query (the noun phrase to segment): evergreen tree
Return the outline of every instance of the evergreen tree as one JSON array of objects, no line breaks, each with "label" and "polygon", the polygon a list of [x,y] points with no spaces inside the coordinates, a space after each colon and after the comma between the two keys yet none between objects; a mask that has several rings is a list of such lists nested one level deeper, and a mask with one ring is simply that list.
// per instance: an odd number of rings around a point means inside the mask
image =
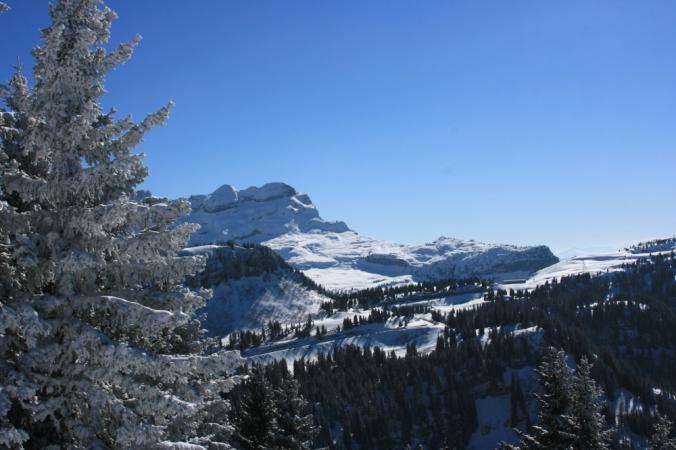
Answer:
[{"label": "evergreen tree", "polygon": [[521,444],[518,448],[527,449],[567,449],[571,447],[575,432],[570,414],[571,403],[570,394],[572,383],[572,374],[566,363],[565,351],[549,348],[545,353],[543,360],[536,370],[537,377],[542,389],[542,393],[536,396],[539,408],[539,423],[533,427],[530,433],[518,432],[521,436]]},{"label": "evergreen tree", "polygon": [[673,429],[673,423],[667,416],[658,414],[658,417],[653,429],[653,433],[650,438],[650,450],[676,450],[676,437],[672,437]]},{"label": "evergreen tree", "polygon": [[299,391],[299,385],[297,381],[290,377],[283,380],[280,387],[275,391],[275,407],[277,414],[278,435],[275,441],[278,446],[285,449],[310,449],[314,439],[318,433],[308,402],[302,397]]},{"label": "evergreen tree", "polygon": [[228,406],[220,394],[231,384],[224,376],[240,362],[236,353],[226,352],[209,356],[186,355],[201,349],[199,324],[192,316],[209,295],[206,291],[192,291],[180,286],[184,278],[203,268],[202,258],[176,255],[196,227],[189,224],[173,226],[176,217],[190,210],[186,200],[170,201],[155,198],[133,201],[130,196],[147,174],[142,155],[131,152],[149,129],[166,121],[171,104],[135,124],[130,118],[115,120],[114,111],[102,112],[103,76],[130,57],[139,36],[108,53],[102,47],[108,40],[115,13],[96,0],[60,0],[50,7],[51,25],[42,32],[42,44],[34,50],[33,88],[18,71],[3,94],[6,110],[0,113],[0,412],[0,446],[38,448],[53,444],[65,448],[183,448],[184,443],[225,446],[233,427],[225,421]]},{"label": "evergreen tree", "polygon": [[582,450],[604,450],[609,448],[611,433],[607,429],[604,417],[600,411],[602,407],[601,398],[602,392],[591,376],[591,364],[584,355],[578,363],[571,394],[572,402],[570,414],[573,420],[574,434],[572,448]]},{"label": "evergreen tree", "polygon": [[539,423],[531,429],[531,433],[518,432],[521,436],[521,442],[519,446],[502,445],[503,448],[540,449],[557,449],[604,450],[610,448],[611,431],[607,429],[604,417],[601,412],[602,404],[601,400],[602,392],[591,376],[591,365],[586,357],[582,357],[574,375],[566,364],[565,352],[549,348],[536,371],[543,392],[537,396],[539,407]]},{"label": "evergreen tree", "polygon": [[277,421],[278,412],[274,400],[272,387],[265,376],[264,369],[260,367],[255,367],[244,385],[244,393],[240,415],[237,420],[237,439],[245,448],[253,450],[263,450],[272,448],[275,440],[281,435]]}]

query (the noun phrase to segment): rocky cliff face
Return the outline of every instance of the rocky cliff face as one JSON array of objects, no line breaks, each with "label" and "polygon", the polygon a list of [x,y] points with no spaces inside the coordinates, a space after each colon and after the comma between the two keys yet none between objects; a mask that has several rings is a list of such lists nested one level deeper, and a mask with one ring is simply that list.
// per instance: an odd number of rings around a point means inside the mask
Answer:
[{"label": "rocky cliff face", "polygon": [[194,195],[189,198],[193,211],[189,217],[189,221],[198,223],[203,227],[191,238],[191,244],[201,244],[232,240],[234,241],[260,243],[290,232],[303,233],[313,231],[340,233],[349,230],[343,222],[328,222],[323,220],[307,195],[299,193],[293,188],[283,183],[270,183],[260,187],[252,187],[239,191],[229,185],[224,185],[208,195]]},{"label": "rocky cliff face", "polygon": [[405,245],[382,241],[363,236],[352,230],[343,222],[331,222],[323,220],[308,195],[299,192],[285,183],[270,183],[260,187],[252,187],[239,191],[229,185],[224,185],[208,195],[195,195],[190,198],[194,211],[182,220],[201,224],[202,228],[190,239],[193,245],[214,243],[228,241],[262,243],[274,249],[287,261],[321,284],[333,289],[363,288],[383,284],[393,284],[425,279],[477,276],[499,279],[522,278],[559,261],[546,246],[520,247],[511,245],[489,244],[443,237],[431,243],[419,245]]}]

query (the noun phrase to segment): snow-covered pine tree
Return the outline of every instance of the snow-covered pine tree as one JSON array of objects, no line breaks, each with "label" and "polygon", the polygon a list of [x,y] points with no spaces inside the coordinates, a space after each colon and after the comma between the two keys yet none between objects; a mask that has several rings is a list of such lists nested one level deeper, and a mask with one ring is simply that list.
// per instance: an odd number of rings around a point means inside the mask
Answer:
[{"label": "snow-covered pine tree", "polygon": [[534,449],[567,449],[571,448],[574,436],[574,431],[572,419],[570,415],[571,400],[570,395],[572,384],[572,374],[566,363],[566,356],[563,350],[548,348],[545,353],[542,361],[536,370],[539,382],[542,388],[542,393],[536,396],[538,403],[538,424],[532,427],[529,433],[518,432],[521,437],[521,443],[517,446],[503,445],[506,448],[529,450]]},{"label": "snow-covered pine tree", "polygon": [[571,393],[571,407],[570,416],[573,422],[574,436],[572,448],[582,450],[608,450],[611,436],[604,417],[601,412],[602,406],[601,398],[603,393],[591,376],[592,365],[584,355],[577,366]]},{"label": "snow-covered pine tree", "polygon": [[12,448],[182,448],[207,448],[226,448],[232,428],[226,421],[228,406],[220,394],[232,384],[226,375],[240,362],[237,352],[226,352],[204,356],[189,353],[199,349],[199,327],[192,314],[207,298],[208,292],[194,292],[180,286],[185,276],[200,270],[204,262],[198,257],[176,255],[196,227],[189,225],[173,226],[175,218],[189,209],[188,202],[149,198],[135,203],[129,196],[147,174],[142,155],[131,152],[147,130],[166,121],[171,104],[135,124],[130,118],[115,120],[113,111],[103,112],[100,104],[106,73],[129,58],[138,37],[107,54],[104,48],[115,13],[96,0],[58,0],[50,9],[52,24],[42,32],[42,44],[34,50],[33,88],[18,71],[5,91],[5,111],[0,113],[0,392],[0,446]]},{"label": "snow-covered pine tree", "polygon": [[650,438],[650,450],[676,450],[676,436],[672,436],[674,431],[673,426],[673,422],[665,415],[658,414],[657,421],[654,426],[653,433]]}]

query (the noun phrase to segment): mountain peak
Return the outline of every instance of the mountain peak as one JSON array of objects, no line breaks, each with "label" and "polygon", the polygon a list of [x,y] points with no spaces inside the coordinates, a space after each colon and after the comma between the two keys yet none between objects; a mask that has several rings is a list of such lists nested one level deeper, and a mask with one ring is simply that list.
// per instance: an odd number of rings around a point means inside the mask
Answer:
[{"label": "mountain peak", "polygon": [[239,192],[239,196],[244,200],[263,201],[286,197],[292,197],[298,194],[296,190],[288,184],[281,182],[270,182],[272,183],[267,183],[260,187],[250,187]]},{"label": "mountain peak", "polygon": [[225,183],[209,195],[194,195],[189,198],[194,212],[182,220],[198,223],[203,227],[191,237],[191,244],[203,244],[229,240],[259,243],[287,233],[301,233],[319,231],[339,233],[350,230],[345,223],[324,221],[320,216],[315,206],[307,194],[301,193],[291,186],[282,182],[271,182],[259,187],[253,186],[239,191],[231,185]]},{"label": "mountain peak", "polygon": [[201,207],[210,212],[215,212],[224,209],[238,201],[238,194],[232,185],[224,184],[212,193],[205,197],[201,205]]}]

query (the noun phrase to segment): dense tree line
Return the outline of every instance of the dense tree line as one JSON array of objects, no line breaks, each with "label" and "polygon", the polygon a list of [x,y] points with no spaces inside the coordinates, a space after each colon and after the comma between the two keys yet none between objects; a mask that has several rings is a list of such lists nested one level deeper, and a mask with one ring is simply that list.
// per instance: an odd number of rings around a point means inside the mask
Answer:
[{"label": "dense tree line", "polygon": [[[351,346],[337,349],[330,354],[320,356],[317,361],[295,361],[294,366],[294,377],[300,382],[302,394],[314,404],[314,418],[323,430],[315,444],[332,448],[403,448],[407,444],[419,444],[439,448],[445,446],[463,448],[476,425],[476,411],[469,387],[478,379],[482,379],[482,372],[469,374],[469,367],[484,367],[484,360],[480,349],[476,348],[452,350],[436,357],[420,355],[412,344],[403,358],[376,348],[362,348]],[[463,360],[465,352],[475,358],[472,364]],[[340,430],[333,435],[330,430]]]},{"label": "dense tree line", "polygon": [[310,405],[300,393],[298,382],[290,376],[285,363],[274,363],[266,367],[256,366],[249,369],[244,367],[245,381],[237,386],[230,394],[232,405],[231,418],[236,425],[235,441],[241,448],[253,450],[281,449],[300,450],[313,448],[313,442],[318,433]]},{"label": "dense tree line", "polygon": [[359,326],[377,323],[383,323],[393,316],[417,313],[425,309],[420,307],[406,307],[401,311],[397,310],[391,311],[381,308],[370,309],[366,315],[361,314],[343,318],[342,326],[329,330],[323,325],[316,325],[314,320],[310,315],[303,323],[282,325],[279,321],[270,320],[266,325],[259,330],[239,330],[228,335],[227,349],[244,351],[252,347],[256,347],[268,342],[280,340],[292,336],[296,338],[304,338],[312,336],[319,340],[330,334],[337,334]]},{"label": "dense tree line", "polygon": [[[673,418],[676,413],[676,405],[671,397],[656,394],[655,387],[665,392],[674,392],[676,381],[673,375],[676,371],[676,285],[674,278],[676,264],[673,253],[669,255],[655,255],[624,266],[623,271],[597,276],[586,274],[554,280],[529,292],[513,293],[517,301],[495,300],[475,309],[456,312],[445,317],[447,325],[463,336],[473,335],[477,329],[519,323],[523,326],[535,325],[542,329],[546,342],[561,347],[577,357],[596,355],[593,374],[611,401],[615,399],[619,388],[628,389],[644,405],[655,405]],[[647,406],[643,411],[628,413],[620,407],[618,420],[623,428],[648,436],[654,421],[652,411]]]},{"label": "dense tree line", "polygon": [[675,248],[676,248],[676,237],[669,238],[657,239],[654,240],[642,242],[631,246],[624,249],[626,251],[637,254],[638,253],[648,253],[667,252]]},{"label": "dense tree line", "polygon": [[[316,361],[299,360],[294,362],[293,378],[298,381],[301,395],[311,403],[314,420],[320,430],[314,446],[333,448],[387,449],[421,445],[427,448],[464,448],[477,425],[474,391],[479,386],[486,385],[494,392],[508,391],[503,384],[503,370],[508,362],[523,364],[534,363],[536,355],[530,351],[527,338],[497,332],[485,347],[476,338],[457,342],[455,334],[448,329],[438,339],[435,351],[426,355],[418,352],[414,343],[407,345],[406,355],[398,356],[378,348],[363,348],[352,346],[337,348],[329,354],[321,354]],[[271,380],[291,376],[283,363],[265,367],[266,377]]]},{"label": "dense tree line", "polygon": [[325,290],[312,281],[306,284],[319,291],[332,300],[321,306],[331,314],[335,310],[346,310],[353,307],[368,307],[395,302],[422,300],[439,296],[468,291],[485,291],[490,283],[479,278],[465,278],[463,279],[449,279],[433,280],[394,286],[381,286],[359,290],[341,291],[335,292]]},{"label": "dense tree line", "polygon": [[[293,271],[286,261],[271,249],[265,246],[252,244],[239,244],[229,243],[226,245],[220,246],[209,250],[206,266],[204,270],[188,279],[187,284],[194,288],[201,287],[210,288],[222,283],[246,277],[253,277],[268,274],[280,270]],[[183,253],[189,254],[189,250]]]}]

